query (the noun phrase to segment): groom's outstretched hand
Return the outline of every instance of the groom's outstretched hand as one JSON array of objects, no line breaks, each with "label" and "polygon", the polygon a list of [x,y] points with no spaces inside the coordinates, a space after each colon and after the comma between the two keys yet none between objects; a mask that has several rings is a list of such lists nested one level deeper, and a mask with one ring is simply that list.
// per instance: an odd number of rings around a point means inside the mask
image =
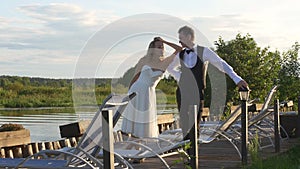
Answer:
[{"label": "groom's outstretched hand", "polygon": [[239,88],[244,88],[250,90],[248,85],[246,81],[242,80],[240,82],[239,81],[237,85],[238,87]]}]

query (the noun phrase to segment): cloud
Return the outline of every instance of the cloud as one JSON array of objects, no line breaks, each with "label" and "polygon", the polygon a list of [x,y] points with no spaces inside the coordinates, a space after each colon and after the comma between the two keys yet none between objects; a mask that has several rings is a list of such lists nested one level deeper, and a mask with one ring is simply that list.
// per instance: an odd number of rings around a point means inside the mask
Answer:
[{"label": "cloud", "polygon": [[0,17],[0,36],[1,40],[0,45],[0,55],[1,73],[12,74],[22,74],[22,69],[29,74],[37,75],[42,74],[47,77],[60,76],[64,76],[72,77],[75,63],[78,55],[88,39],[92,35],[98,30],[118,17],[113,14],[113,11],[99,10],[85,10],[79,6],[63,3],[54,3],[45,5],[37,4],[19,6],[16,10],[20,16],[8,17]]},{"label": "cloud", "polygon": [[30,44],[26,43],[12,42],[8,42],[6,43],[0,42],[0,48],[5,48],[19,50],[29,48],[35,48]]},{"label": "cloud", "polygon": [[0,17],[0,28],[6,26],[8,23],[7,19],[3,17]]},{"label": "cloud", "polygon": [[[53,3],[48,5],[34,5],[20,6],[18,9],[26,15],[43,22],[45,27],[52,28],[56,30],[56,31],[60,30],[65,31],[65,30],[72,31],[78,31],[79,28],[85,28],[92,27],[92,28],[107,24],[107,23],[116,18],[112,11],[99,10],[89,11],[84,10],[77,5],[68,4],[64,3]],[[99,17],[100,14],[103,17]]]},{"label": "cloud", "polygon": [[[286,50],[291,47],[293,43],[292,38],[295,41],[300,38],[297,28],[297,17],[294,16],[289,18],[284,17],[277,13],[273,14],[263,13],[258,12],[255,14],[244,14],[222,15],[215,16],[197,17],[192,17],[188,20],[200,29],[208,38],[211,43],[215,42],[220,37],[225,40],[229,40],[234,39],[237,34],[240,33],[243,35],[250,34],[258,44],[261,47],[271,47],[271,49],[277,49],[281,51]],[[290,25],[295,25],[290,27],[281,23],[287,22],[287,21],[295,23]]]},{"label": "cloud", "polygon": [[[78,6],[64,3],[52,3],[54,4],[42,5],[39,4],[19,6],[16,11],[23,15],[23,18],[0,18],[1,31],[0,36],[3,40],[0,47],[6,47],[15,49],[34,48],[43,49],[76,50],[80,49],[88,38],[96,31],[117,17],[110,11],[87,11]],[[19,45],[21,44],[31,44],[29,45]],[[101,17],[101,15],[105,16],[107,17]]]},{"label": "cloud", "polygon": [[32,43],[42,47],[43,48],[51,49],[78,50],[78,48],[82,47],[87,38],[100,26],[106,22],[98,20],[96,15],[93,14],[93,12],[85,11],[78,6],[74,5],[66,4],[51,4],[47,5],[34,5],[20,6],[18,9],[27,16],[31,19],[39,21],[41,23],[36,31],[36,32],[45,32],[45,34],[38,34],[38,36],[34,38],[27,38],[22,40],[29,41]]},{"label": "cloud", "polygon": [[[128,7],[124,7],[122,3],[111,2],[107,4],[107,9],[99,5],[103,3],[94,3],[100,7],[92,7],[91,10],[78,5],[63,3],[59,3],[22,5],[14,9],[15,14],[8,17],[0,17],[0,57],[1,71],[5,69],[15,72],[22,72],[21,68],[30,71],[34,74],[41,73],[48,74],[68,74],[71,78],[73,74],[73,69],[66,69],[74,67],[77,57],[81,51],[98,31],[112,23],[123,16],[135,13],[138,11],[144,11],[148,12],[146,8],[152,9],[150,5],[137,9],[132,6]],[[277,5],[266,3],[259,6],[253,5],[249,5],[241,7],[244,3],[238,2],[238,7],[231,5],[218,5],[223,8],[228,8],[227,12],[221,9],[222,13],[212,11],[202,12],[196,7],[189,13],[181,13],[172,10],[174,15],[184,19],[189,22],[201,31],[211,44],[221,36],[225,40],[229,40],[234,39],[237,33],[245,34],[248,33],[256,40],[261,47],[270,46],[280,50],[289,48],[299,38],[298,23],[299,18],[298,11],[299,5],[290,5],[292,1],[288,3],[284,1]],[[161,22],[157,25],[137,24],[133,22],[129,24],[124,22],[114,30],[109,29],[110,33],[100,38],[101,45],[96,40],[93,44],[96,49],[94,54],[99,55],[99,47],[104,46],[107,42],[102,38],[109,39],[114,39],[116,43],[121,34],[131,33],[142,28],[139,27],[148,27],[148,30],[154,30],[158,25],[161,30],[171,35],[176,43],[178,24],[171,28],[173,21],[168,19]],[[128,40],[113,48],[110,54],[103,62],[107,63],[115,63],[122,62],[122,57],[141,50],[145,50],[152,36],[151,34],[140,39],[134,36],[132,43]],[[146,23],[145,18],[141,18],[141,22],[136,19],[137,23]],[[67,65],[65,69],[55,68],[63,64]],[[33,64],[38,64],[43,65],[43,71],[39,71],[40,67]],[[158,11],[169,11],[163,7]],[[20,67],[15,67],[20,64],[24,64]],[[133,2],[132,4],[141,3],[139,2]],[[26,67],[27,65],[36,69]],[[116,66],[109,64],[110,67]],[[207,14],[205,17],[203,13]],[[11,69],[13,66],[15,70]]]},{"label": "cloud", "polygon": [[56,77],[68,78],[72,77],[75,63],[77,58],[74,58],[74,54],[67,51],[56,50],[34,49],[27,49],[19,50],[9,49],[5,49],[1,49],[0,63],[1,67],[1,74],[13,75],[26,76],[52,77],[58,78]]}]

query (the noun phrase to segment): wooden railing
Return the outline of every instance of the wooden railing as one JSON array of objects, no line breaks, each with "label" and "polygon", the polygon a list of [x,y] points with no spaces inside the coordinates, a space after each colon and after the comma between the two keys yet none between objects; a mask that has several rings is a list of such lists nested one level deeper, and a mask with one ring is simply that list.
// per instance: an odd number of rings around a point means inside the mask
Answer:
[{"label": "wooden railing", "polygon": [[37,142],[26,144],[14,146],[1,147],[0,150],[0,158],[24,158],[36,153],[40,152],[39,151],[48,149],[49,150],[56,150],[65,147],[74,147],[77,145],[79,138],[71,137],[73,138],[69,138],[56,141],[48,142]]},{"label": "wooden railing", "polygon": [[[69,137],[64,139],[56,141],[46,142],[37,142],[19,145],[13,146],[4,146],[0,148],[0,158],[24,158],[36,153],[42,150],[55,150],[60,149],[64,147],[74,147],[76,146],[78,142],[80,137],[85,131],[90,121],[86,121],[82,121],[60,126],[60,130],[62,138],[63,137]],[[175,120],[173,114],[161,114],[163,115],[158,115],[158,125],[159,131],[160,133],[165,130],[172,129],[174,128],[174,124]]]}]

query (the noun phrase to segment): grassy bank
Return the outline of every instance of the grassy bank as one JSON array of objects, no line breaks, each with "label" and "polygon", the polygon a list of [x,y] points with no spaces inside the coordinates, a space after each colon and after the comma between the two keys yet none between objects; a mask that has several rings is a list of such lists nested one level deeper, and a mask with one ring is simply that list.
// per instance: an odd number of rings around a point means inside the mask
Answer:
[{"label": "grassy bank", "polygon": [[[125,85],[119,84],[112,89],[111,79],[97,79],[93,82],[95,83],[93,90],[88,86],[91,80],[87,79],[82,80],[83,84],[78,88],[76,88],[76,92],[72,91],[72,80],[68,79],[54,79],[32,78],[22,77],[4,76],[0,76],[0,108],[26,108],[49,107],[74,107],[73,99],[75,96],[76,100],[76,106],[87,105],[91,105],[95,103],[94,96],[95,94],[97,104],[101,104],[104,98],[105,98],[111,93],[126,93],[128,89]],[[162,80],[157,88],[158,94],[158,104],[175,104],[175,92],[176,82],[168,80]]]},{"label": "grassy bank", "polygon": [[299,169],[300,167],[300,138],[298,144],[286,152],[280,154],[269,158],[262,161],[260,157],[259,160],[255,160],[255,162],[249,167],[246,168],[249,169]]}]

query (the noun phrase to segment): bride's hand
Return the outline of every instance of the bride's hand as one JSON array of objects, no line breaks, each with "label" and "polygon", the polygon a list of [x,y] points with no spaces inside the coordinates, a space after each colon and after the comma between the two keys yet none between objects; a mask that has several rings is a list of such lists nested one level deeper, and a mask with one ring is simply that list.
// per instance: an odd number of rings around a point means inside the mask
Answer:
[{"label": "bride's hand", "polygon": [[161,41],[162,42],[166,42],[160,37],[155,37],[154,40]]}]

